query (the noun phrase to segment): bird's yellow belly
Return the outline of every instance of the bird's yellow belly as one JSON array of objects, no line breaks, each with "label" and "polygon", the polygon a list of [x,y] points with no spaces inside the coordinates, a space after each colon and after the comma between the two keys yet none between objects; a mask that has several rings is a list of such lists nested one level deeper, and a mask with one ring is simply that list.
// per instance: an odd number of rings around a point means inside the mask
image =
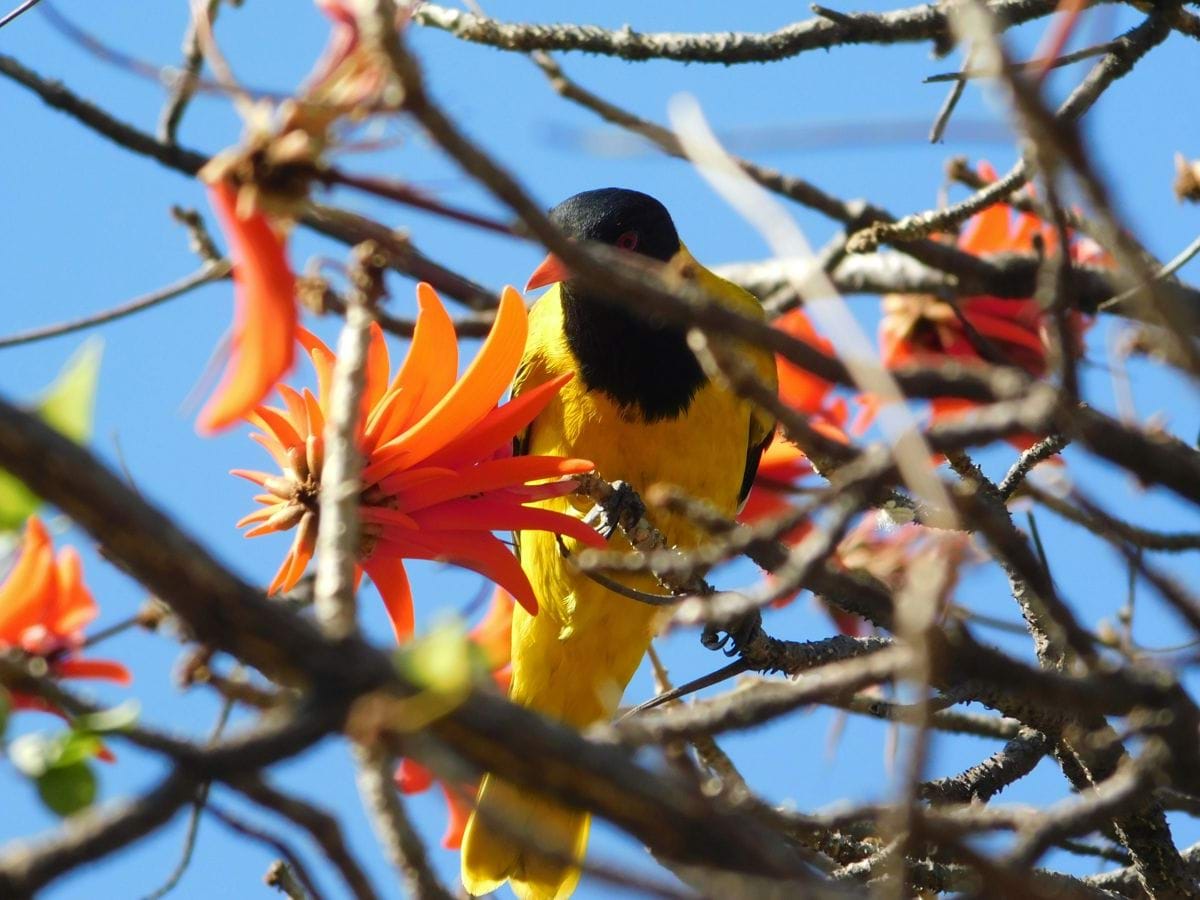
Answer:
[{"label": "bird's yellow belly", "polygon": [[[663,617],[663,610],[613,593],[578,572],[563,555],[556,536],[543,532],[526,532],[520,535],[520,557],[540,603],[536,618],[518,608],[513,619],[513,699],[580,727],[611,716]],[[610,481],[624,480],[642,495],[655,483],[673,484],[729,515],[734,512],[745,465],[749,422],[747,405],[712,385],[705,386],[681,418],[650,423],[625,417],[602,395],[584,392],[574,383],[540,416],[530,439],[529,453],[576,456],[593,460],[598,474]],[[650,517],[672,545],[685,549],[695,545],[704,535],[684,517],[653,510]],[[591,501],[574,496],[545,501],[543,505],[583,516],[590,509]],[[662,594],[663,588],[649,576],[621,576],[622,583],[644,592]],[[612,538],[613,550],[630,549],[619,533]],[[569,552],[577,552],[573,541],[564,541]]]}]

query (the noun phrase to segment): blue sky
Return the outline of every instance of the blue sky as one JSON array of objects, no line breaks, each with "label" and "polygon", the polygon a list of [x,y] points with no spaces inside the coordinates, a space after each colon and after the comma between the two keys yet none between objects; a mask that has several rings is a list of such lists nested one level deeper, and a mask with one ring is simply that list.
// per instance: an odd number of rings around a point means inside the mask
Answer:
[{"label": "blue sky", "polygon": [[[841,197],[868,197],[900,215],[935,204],[945,158],[962,153],[1008,168],[1016,154],[999,108],[975,85],[968,89],[943,146],[931,147],[919,138],[884,142],[853,137],[815,148],[795,140],[846,123],[898,125],[919,136],[933,119],[947,88],[920,83],[925,76],[958,67],[959,57],[933,60],[924,45],[848,48],[763,66],[715,67],[570,56],[559,59],[571,77],[649,118],[664,121],[668,99],[683,90],[698,97],[718,132],[741,152],[800,175]],[[169,206],[204,206],[199,185],[96,137],[8,81],[0,80],[0,106],[9,131],[0,145],[0,263],[5,273],[0,331],[8,333],[97,311],[177,279],[197,267]],[[249,580],[267,582],[286,546],[284,539],[242,540],[232,525],[250,506],[251,489],[226,471],[260,465],[261,453],[241,429],[208,441],[193,432],[195,406],[186,403],[230,319],[230,286],[217,284],[106,329],[93,449],[113,465],[120,457],[138,486]],[[647,153],[593,154],[580,145],[607,133],[590,114],[560,101],[528,60],[417,29],[411,37],[435,97],[547,206],[579,190],[612,184],[643,189],[665,201],[694,255],[709,264],[765,257],[764,243],[686,165]],[[1105,97],[1084,123],[1086,136],[1130,226],[1159,258],[1170,258],[1200,230],[1200,207],[1178,205],[1170,195],[1174,152],[1200,156],[1200,119],[1179,112],[1194,103],[1200,56],[1188,39],[1174,36]],[[818,710],[722,742],[767,797],[809,809],[834,802],[886,797],[892,785],[885,768],[886,728],[852,718],[832,755],[826,745],[834,715]],[[327,24],[309,5],[291,0],[249,0],[241,10],[224,10],[217,31],[222,48],[245,84],[288,90],[302,79],[323,45]],[[0,50],[152,131],[165,93],[157,83],[99,60],[67,42],[34,11],[0,32]],[[421,250],[487,285],[521,284],[541,256],[534,246],[465,229],[407,209],[336,193],[331,199],[408,230]],[[1043,511],[1038,521],[1062,592],[1085,621],[1112,620],[1126,600],[1125,573],[1107,548]],[[130,633],[103,646],[104,654],[130,663],[148,722],[196,736],[206,733],[217,706],[203,691],[179,692],[171,678],[180,647],[169,640]],[[62,12],[112,45],[138,57],[174,65],[187,14],[184,0],[58,1]],[[572,13],[597,24],[646,30],[765,30],[783,25],[803,7],[791,5],[703,2],[578,4]],[[338,812],[356,852],[385,896],[401,893],[360,810],[344,748],[331,741],[278,770],[280,783]],[[185,821],[181,815],[169,827],[102,863],[55,883],[46,896],[143,896],[167,876],[179,852]],[[194,862],[174,897],[268,896],[260,880],[272,854],[206,818]],[[400,141],[382,152],[343,157],[344,168],[408,180],[458,204],[499,213],[495,205],[414,130],[388,132]],[[1197,529],[1196,513],[1160,491],[1144,491],[1085,454],[1070,449],[1067,469],[1111,509],[1159,529]],[[1175,434],[1194,441],[1200,407],[1184,381],[1135,362],[1133,389],[1140,415],[1162,414]],[[75,335],[0,353],[0,390],[6,398],[33,398],[83,339]],[[432,622],[438,609],[464,609],[480,590],[477,577],[430,565],[415,567],[418,626]],[[83,534],[71,532],[103,611],[99,626],[122,619],[141,604],[145,592],[99,560]],[[181,131],[181,143],[209,153],[237,141],[240,125],[225,101],[203,96],[191,107]],[[53,827],[31,789],[0,764],[0,784],[7,801],[0,840]],[[121,746],[119,762],[102,770],[102,797],[129,795],[155,781],[159,761]],[[957,592],[959,601],[982,613],[1018,618],[997,571],[970,574]],[[1178,644],[1188,636],[1148,591],[1139,590],[1136,637],[1148,647]],[[674,678],[685,680],[722,664],[686,632],[661,641]],[[1104,410],[1115,406],[1104,354],[1110,326],[1103,322],[1092,335],[1085,385],[1088,400]],[[997,748],[977,738],[937,739],[929,773],[956,772]],[[828,635],[827,620],[803,601],[769,618],[777,636],[807,639]],[[650,869],[645,850],[607,827],[598,827],[591,848],[595,859]],[[220,803],[281,831],[312,861],[329,896],[341,896],[341,886],[302,837],[218,789]],[[1006,801],[1043,803],[1067,792],[1053,764],[1045,764],[1003,796]],[[486,9],[504,20],[552,21],[565,14],[562,3],[496,1]],[[1081,40],[1102,40],[1138,21],[1122,6],[1091,11]],[[432,794],[410,801],[416,821],[434,846],[445,824],[441,798]],[[343,259],[346,249],[299,230],[292,249],[298,267],[312,256]],[[388,634],[380,606],[368,595],[363,602],[365,628],[382,643]],[[818,215],[791,209],[814,245],[835,230]],[[391,308],[399,314],[413,310],[413,284],[393,276]],[[1049,89],[1060,98],[1085,74],[1086,65],[1054,72]],[[1194,558],[1160,561],[1193,584],[1200,573]],[[989,472],[1002,473],[1014,453],[1002,448],[982,456]],[[849,301],[872,329],[879,304],[870,297]],[[626,696],[635,703],[650,695],[650,677],[641,671]],[[434,848],[434,862],[449,879],[457,869],[457,856]],[[1175,821],[1180,846],[1200,838],[1194,822]],[[754,572],[743,565],[724,573],[722,584],[747,583]],[[1023,28],[1015,40],[1027,53],[1045,25]],[[1028,653],[1023,640],[987,634],[1015,652]],[[608,890],[585,881],[579,897],[608,896]],[[336,321],[308,322],[328,339],[336,333]],[[48,721],[28,715],[17,727],[51,727]],[[1052,862],[1083,873],[1089,864],[1052,858]],[[1182,275],[1200,280],[1200,263],[1193,261]],[[114,702],[126,692],[104,689],[96,694]]]}]

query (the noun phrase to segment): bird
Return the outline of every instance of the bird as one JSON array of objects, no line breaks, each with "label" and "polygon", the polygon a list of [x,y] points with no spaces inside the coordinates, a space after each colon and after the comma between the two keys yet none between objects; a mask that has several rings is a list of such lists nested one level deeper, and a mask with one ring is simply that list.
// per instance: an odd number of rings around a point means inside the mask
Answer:
[{"label": "bird", "polygon": [[[576,278],[553,253],[531,275],[525,292],[550,287],[530,309],[528,341],[512,388],[513,397],[570,372],[573,376],[518,440],[517,453],[587,458],[605,480],[622,482],[640,496],[656,483],[673,484],[731,517],[746,499],[762,454],[775,432],[774,417],[707,375],[688,344],[686,328],[639,315],[603,288]],[[625,690],[663,620],[664,608],[633,600],[588,578],[571,563],[576,542],[541,531],[516,534],[517,553],[538,599],[538,612],[513,611],[511,701],[576,729],[611,720]],[[588,838],[590,815],[521,789],[490,774],[484,776],[462,842],[461,875],[466,892],[475,896],[494,891],[507,881],[520,900],[562,900],[575,891]],[[654,259],[719,302],[750,318],[764,318],[763,307],[753,295],[699,264],[685,246],[665,205],[647,194],[621,187],[580,192],[552,208],[549,217],[570,240],[603,244]],[[684,550],[701,544],[706,534],[683,515],[655,512],[653,521],[671,545]],[[770,352],[735,341],[732,345],[765,385],[776,389],[776,365]],[[589,512],[592,502],[569,494],[540,502],[542,506],[578,515]],[[650,594],[663,592],[649,576],[620,576],[624,585]],[[610,536],[612,550],[631,550],[623,535]]]}]

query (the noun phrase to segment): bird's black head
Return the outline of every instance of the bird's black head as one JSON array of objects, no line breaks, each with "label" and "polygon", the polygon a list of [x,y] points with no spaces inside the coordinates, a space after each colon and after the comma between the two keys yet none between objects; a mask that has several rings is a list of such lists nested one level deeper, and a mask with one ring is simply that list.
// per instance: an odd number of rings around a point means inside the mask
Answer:
[{"label": "bird's black head", "polygon": [[680,248],[680,241],[674,224],[667,210],[659,201],[644,193],[620,188],[604,188],[579,193],[557,205],[550,212],[550,218],[569,236],[578,240],[593,241],[636,252],[664,262],[672,258]]},{"label": "bird's black head", "polygon": [[[688,345],[685,330],[638,315],[594,285],[575,285],[568,269],[552,254],[532,275],[526,290],[560,281],[564,333],[588,388],[606,393],[631,415],[638,415],[649,423],[683,414],[706,379]],[[578,193],[551,209],[549,218],[573,240],[598,242],[667,263],[683,249],[675,226],[664,205],[649,195],[628,189],[606,188]]]}]

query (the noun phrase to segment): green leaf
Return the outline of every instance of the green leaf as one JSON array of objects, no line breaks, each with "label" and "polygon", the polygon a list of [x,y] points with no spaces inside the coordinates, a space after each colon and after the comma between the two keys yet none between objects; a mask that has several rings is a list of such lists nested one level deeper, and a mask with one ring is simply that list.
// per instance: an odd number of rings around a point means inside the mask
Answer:
[{"label": "green leaf", "polygon": [[72,355],[55,380],[47,389],[37,405],[37,411],[47,423],[76,442],[83,442],[91,437],[95,396],[104,341],[99,338],[90,338]]},{"label": "green leaf", "polygon": [[429,690],[440,693],[457,693],[469,689],[473,671],[471,645],[460,621],[453,620],[435,626],[429,633],[411,642],[400,655],[398,662],[403,672],[416,683]]},{"label": "green leaf", "polygon": [[82,731],[73,730],[57,737],[59,748],[57,757],[53,759],[50,765],[50,769],[70,767],[93,757],[100,751],[102,743],[99,737],[94,734]]},{"label": "green leaf", "polygon": [[0,531],[13,531],[19,528],[25,521],[39,506],[40,499],[21,482],[6,471],[0,469]]},{"label": "green leaf", "polygon": [[[66,363],[55,380],[45,391],[35,407],[36,412],[50,425],[75,441],[83,442],[91,436],[95,395],[103,344],[101,338],[92,338],[85,342]],[[17,530],[40,505],[40,499],[20,481],[7,472],[0,470],[0,531]]]},{"label": "green leaf", "polygon": [[12,741],[9,747],[9,756],[15,767],[27,777],[39,779],[52,769],[73,767],[97,755],[102,747],[102,740],[93,732],[73,729],[50,736],[40,732],[23,735]]},{"label": "green leaf", "polygon": [[7,690],[0,685],[0,739],[2,739],[5,732],[11,707],[11,699]]},{"label": "green leaf", "polygon": [[108,733],[127,729],[135,723],[140,713],[140,706],[136,699],[130,699],[114,707],[89,714],[76,717],[72,724],[77,731],[88,732],[95,734]]},{"label": "green leaf", "polygon": [[69,816],[86,808],[94,802],[97,792],[97,779],[90,766],[85,762],[80,761],[70,765],[50,769],[37,779],[38,792],[45,805],[60,816]]}]

